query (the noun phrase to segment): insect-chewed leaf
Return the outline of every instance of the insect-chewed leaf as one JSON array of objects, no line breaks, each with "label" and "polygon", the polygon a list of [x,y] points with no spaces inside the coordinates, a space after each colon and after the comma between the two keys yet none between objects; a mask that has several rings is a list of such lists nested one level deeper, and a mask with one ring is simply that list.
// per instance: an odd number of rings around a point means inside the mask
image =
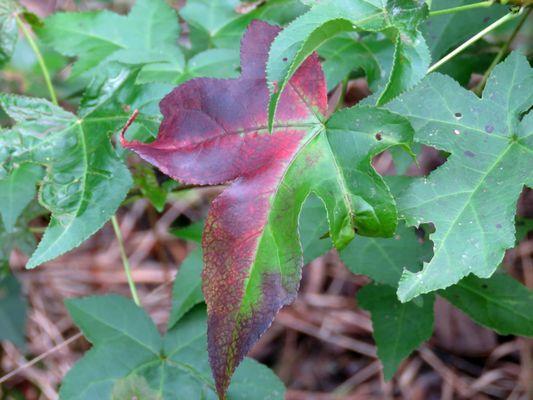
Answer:
[{"label": "insect-chewed leaf", "polygon": [[393,145],[409,146],[413,131],[405,118],[382,109],[363,107],[342,110],[326,120],[327,97],[325,81],[317,56],[313,54],[294,75],[280,99],[280,105],[272,135],[268,131],[267,105],[269,97],[265,74],[269,46],[280,29],[258,20],[251,24],[243,39],[241,50],[242,76],[233,80],[196,79],[179,86],[160,103],[164,118],[157,139],[149,144],[122,140],[124,146],[131,149],[172,177],[186,183],[207,185],[234,182],[213,202],[206,221],[203,239],[204,257],[203,288],[208,306],[210,358],[219,393],[223,397],[234,369],[258,338],[268,327],[280,308],[295,298],[301,274],[302,254],[298,236],[298,218],[303,202],[310,193],[315,193],[323,202],[327,210],[332,241],[340,249],[354,237],[354,230],[369,236],[393,235],[397,218],[394,200],[387,186],[371,165],[372,156]]},{"label": "insect-chewed leaf", "polygon": [[503,258],[505,250],[514,246],[514,217],[517,199],[524,186],[533,186],[531,167],[533,163],[533,112],[522,116],[533,105],[533,92],[527,89],[533,87],[533,71],[525,57],[514,52],[501,64],[495,68],[480,99],[449,78],[439,74],[432,74],[416,88],[391,103],[390,108],[408,117],[417,133],[418,142],[452,153],[446,163],[425,179],[418,180],[408,187],[399,199],[401,211],[412,226],[431,221],[437,230],[431,237],[434,243],[434,257],[416,274],[404,271],[398,291],[400,300],[406,301],[420,294],[448,287],[471,273],[483,278],[491,276]]}]

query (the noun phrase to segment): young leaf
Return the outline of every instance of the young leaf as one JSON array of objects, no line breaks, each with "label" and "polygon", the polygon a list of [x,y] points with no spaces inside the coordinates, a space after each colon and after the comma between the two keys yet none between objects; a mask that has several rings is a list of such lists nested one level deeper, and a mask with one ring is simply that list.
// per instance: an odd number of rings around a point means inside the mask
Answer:
[{"label": "young leaf", "polygon": [[26,163],[21,165],[16,169],[12,170],[10,174],[5,178],[0,180],[0,212],[6,231],[11,232],[15,226],[18,218],[29,203],[34,199],[36,192],[35,187],[38,181],[42,176],[42,168],[37,165]]},{"label": "young leaf", "polygon": [[174,282],[172,294],[172,310],[169,319],[168,326],[170,330],[194,305],[204,302],[201,286],[201,273],[203,264],[202,259],[202,251],[198,249],[192,251],[183,262],[180,267]]},{"label": "young leaf", "polygon": [[56,13],[45,20],[45,27],[38,32],[44,42],[64,55],[79,58],[72,71],[75,75],[107,64],[114,61],[130,65],[137,65],[168,61],[180,56],[180,51],[177,45],[180,30],[176,12],[163,0],[137,0],[128,15],[124,16],[107,11],[86,12],[78,13]]},{"label": "young leaf", "polygon": [[0,340],[9,340],[23,350],[25,347],[25,334],[26,320],[27,302],[23,296],[19,282],[14,276],[0,276]]},{"label": "young leaf", "polygon": [[360,306],[370,312],[373,326],[373,335],[376,342],[378,356],[383,366],[384,375],[386,380],[390,380],[402,361],[414,350],[431,337],[433,330],[433,316],[434,296],[428,295],[414,301],[406,303],[399,303],[394,288],[384,285],[370,284],[360,290],[357,298]]},{"label": "young leaf", "polygon": [[15,16],[20,10],[20,8],[15,0],[3,0],[0,4],[0,67],[12,57],[18,38],[18,29]]},{"label": "young leaf", "polygon": [[468,315],[475,321],[494,330],[503,335],[511,334],[525,336],[533,336],[533,315],[531,311],[533,307],[533,291],[529,289],[511,277],[505,274],[496,273],[490,279],[482,279],[472,276],[465,278],[455,285],[439,292],[439,294]]},{"label": "young leaf", "polygon": [[[188,313],[162,338],[148,315],[131,301],[116,295],[70,300],[66,304],[75,322],[93,344],[93,348],[69,371],[63,382],[60,392],[60,400],[124,399],[124,395],[143,395],[142,399],[173,400],[204,399],[216,399],[214,384],[210,376],[206,349],[205,308],[201,306],[195,308]],[[281,400],[284,394],[283,385],[271,371],[252,360],[246,360],[236,374],[236,378],[229,391],[231,399],[242,400],[254,398]]]},{"label": "young leaf", "polygon": [[417,141],[451,153],[446,163],[427,178],[416,181],[400,197],[401,212],[412,226],[431,221],[437,229],[431,237],[434,243],[434,256],[422,271],[414,274],[405,269],[398,291],[399,299],[407,301],[421,294],[448,287],[471,273],[483,278],[491,276],[503,258],[505,250],[514,246],[514,217],[517,199],[524,185],[533,186],[531,167],[533,160],[533,112],[521,117],[522,113],[528,111],[533,103],[533,92],[527,90],[533,83],[533,73],[525,57],[515,52],[495,68],[480,99],[446,76],[432,74],[416,88],[393,102],[390,108],[408,117],[417,132]]},{"label": "young leaf", "polygon": [[397,218],[394,200],[386,184],[371,166],[372,157],[393,145],[409,146],[413,133],[407,121],[398,115],[377,108],[361,107],[341,110],[326,121],[327,99],[324,78],[316,55],[311,56],[293,77],[280,100],[280,108],[273,133],[269,135],[267,114],[268,92],[264,69],[270,44],[280,29],[258,21],[251,24],[244,37],[241,52],[242,77],[233,80],[195,79],[180,86],[162,101],[161,108],[164,118],[157,139],[148,144],[123,140],[123,144],[173,178],[188,183],[209,185],[235,181],[212,204],[206,223],[203,240],[204,254],[204,292],[208,306],[209,322],[209,353],[218,390],[222,397],[234,369],[260,335],[265,331],[280,308],[295,298],[301,274],[302,256],[297,230],[299,213],[305,198],[312,192],[322,199],[328,212],[331,237],[336,247],[342,248],[353,238],[355,229],[362,234],[374,236],[394,234]]},{"label": "young leaf", "polygon": [[[426,69],[429,62],[429,53],[422,37],[416,30],[418,23],[427,15],[427,6],[413,0],[389,0],[386,5],[383,1],[350,0],[328,0],[317,4],[308,12],[291,23],[274,41],[271,48],[267,68],[267,75],[269,86],[272,92],[269,105],[269,128],[273,123],[281,95],[294,73],[310,54],[326,41],[339,33],[357,30],[380,31],[391,28],[396,32],[397,40],[403,43],[397,46],[397,63],[401,63],[401,69],[410,72],[425,72],[424,66],[414,67],[410,65],[410,61],[417,60],[422,53],[428,54],[423,60]],[[411,84],[423,78],[423,74],[404,78],[391,75],[390,92],[377,104],[382,104],[391,97],[399,94],[398,87],[404,80]],[[409,51],[405,57],[402,50],[406,47],[421,47],[414,52]],[[406,90],[409,86],[400,89]],[[402,37],[406,39],[405,44]]]}]

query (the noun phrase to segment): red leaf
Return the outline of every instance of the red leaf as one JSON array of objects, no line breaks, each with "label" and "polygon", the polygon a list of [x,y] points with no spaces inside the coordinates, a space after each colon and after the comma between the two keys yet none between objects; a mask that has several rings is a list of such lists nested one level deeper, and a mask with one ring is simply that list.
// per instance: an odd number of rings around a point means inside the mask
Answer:
[{"label": "red leaf", "polygon": [[280,273],[266,272],[258,266],[277,254],[264,254],[259,262],[258,247],[269,217],[273,195],[277,190],[288,167],[297,153],[305,144],[304,140],[313,126],[321,125],[327,108],[327,97],[325,80],[316,54],[305,62],[291,80],[289,86],[282,94],[273,133],[268,133],[267,113],[269,96],[265,75],[265,67],[270,45],[280,29],[264,22],[254,21],[245,33],[241,48],[242,75],[239,79],[227,80],[201,78],[192,80],[178,87],[160,103],[164,118],[157,138],[153,143],[127,142],[122,137],[122,144],[175,179],[188,184],[212,185],[232,181],[231,185],[213,201],[207,220],[203,238],[204,258],[203,287],[208,309],[208,345],[211,365],[220,397],[224,398],[231,377],[236,367],[259,337],[266,330],[281,307],[293,301],[298,289],[302,264],[301,255],[290,261],[297,267],[293,271]]}]

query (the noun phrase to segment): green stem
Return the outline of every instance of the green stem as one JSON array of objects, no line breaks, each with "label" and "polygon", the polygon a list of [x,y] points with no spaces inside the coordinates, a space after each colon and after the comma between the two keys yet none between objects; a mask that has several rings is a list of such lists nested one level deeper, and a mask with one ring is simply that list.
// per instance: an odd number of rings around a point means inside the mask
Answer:
[{"label": "green stem", "polygon": [[115,214],[111,219],[113,227],[119,246],[121,256],[124,269],[127,279],[132,297],[136,305],[140,307],[140,302],[138,294],[132,276],[131,271],[131,267],[125,250],[124,243],[121,231]]},{"label": "green stem", "polygon": [[522,27],[527,19],[530,13],[533,9],[529,7],[526,12],[525,12],[515,28],[509,38],[502,47],[499,51],[494,59],[488,68],[483,75],[482,79],[476,87],[474,91],[476,93],[480,96],[485,86],[489,76],[495,67],[502,59],[508,51],[511,44]]},{"label": "green stem", "polygon": [[496,2],[493,0],[483,1],[477,3],[469,4],[461,6],[445,9],[432,11],[429,12],[429,16],[431,17],[439,15],[449,14],[459,12],[465,11],[478,8],[486,8],[491,6]]},{"label": "green stem", "polygon": [[500,26],[513,19],[521,13],[522,13],[523,9],[518,12],[511,12],[507,14],[490,25],[469,39],[461,45],[438,61],[429,68],[427,72],[428,74],[434,71],[451,59],[476,42],[488,33],[492,31]]},{"label": "green stem", "polygon": [[52,83],[49,72],[41,52],[38,47],[30,32],[24,23],[20,18],[18,14],[15,14],[15,18],[18,26],[21,30],[33,51],[36,56],[39,65],[41,70],[48,90],[50,95],[51,100],[54,105],[58,105],[57,97],[54,89]]}]

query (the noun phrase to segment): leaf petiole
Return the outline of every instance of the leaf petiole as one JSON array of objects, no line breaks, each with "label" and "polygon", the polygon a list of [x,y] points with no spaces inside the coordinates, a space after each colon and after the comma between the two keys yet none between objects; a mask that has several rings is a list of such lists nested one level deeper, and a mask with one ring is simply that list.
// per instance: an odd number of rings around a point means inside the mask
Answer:
[{"label": "leaf petiole", "polygon": [[127,279],[132,297],[136,305],[140,307],[140,302],[138,294],[132,276],[131,271],[131,267],[126,253],[123,239],[119,224],[115,215],[113,215],[111,219],[115,235],[117,239],[119,246],[124,269]]},{"label": "leaf petiole", "polygon": [[427,72],[428,74],[434,71],[457,55],[470,46],[476,42],[488,33],[494,30],[500,26],[511,20],[515,18],[523,12],[523,7],[518,12],[512,11],[507,14],[482,30],[462,44],[454,50],[448,54],[431,66],[429,68]]},{"label": "leaf petiole", "polygon": [[49,72],[41,52],[35,41],[32,36],[31,33],[24,23],[20,18],[18,14],[15,14],[14,16],[18,26],[32,49],[36,57],[41,70],[48,90],[50,95],[51,100],[54,105],[58,105],[57,97],[54,89],[52,83]]},{"label": "leaf petiole", "polygon": [[446,9],[431,11],[429,13],[429,17],[454,13],[471,10],[472,9],[483,8],[487,8],[495,4],[495,0],[489,0],[487,1],[482,1],[477,3],[462,5],[463,6],[454,7]]}]

